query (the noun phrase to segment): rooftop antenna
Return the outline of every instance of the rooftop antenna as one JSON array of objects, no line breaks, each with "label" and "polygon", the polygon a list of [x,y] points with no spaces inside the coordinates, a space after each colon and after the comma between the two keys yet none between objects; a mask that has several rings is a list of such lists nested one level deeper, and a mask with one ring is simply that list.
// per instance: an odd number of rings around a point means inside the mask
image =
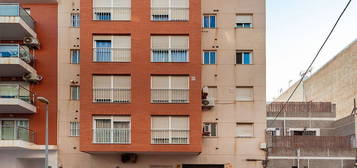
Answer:
[{"label": "rooftop antenna", "polygon": [[356,103],[356,99],[354,97],[354,105],[351,115],[356,115],[357,111]]}]

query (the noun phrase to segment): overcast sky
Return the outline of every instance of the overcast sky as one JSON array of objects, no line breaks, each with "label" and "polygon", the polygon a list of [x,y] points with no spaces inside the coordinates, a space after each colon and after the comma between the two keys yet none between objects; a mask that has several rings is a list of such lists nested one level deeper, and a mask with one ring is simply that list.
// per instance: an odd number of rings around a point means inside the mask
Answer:
[{"label": "overcast sky", "polygon": [[[271,101],[273,98],[278,96],[280,89],[286,90],[289,86],[289,81],[292,80],[291,85],[299,79],[299,73],[307,68],[328,34],[339,15],[349,0],[266,0],[267,6],[267,101]],[[313,71],[316,71],[349,44],[357,38],[357,0],[353,0],[332,36],[313,66]]]}]

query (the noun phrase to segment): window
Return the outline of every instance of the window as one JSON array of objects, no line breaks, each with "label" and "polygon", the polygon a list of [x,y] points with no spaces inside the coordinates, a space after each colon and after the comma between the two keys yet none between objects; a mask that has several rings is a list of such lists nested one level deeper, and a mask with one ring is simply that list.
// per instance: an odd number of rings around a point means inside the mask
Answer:
[{"label": "window", "polygon": [[253,87],[249,86],[238,86],[236,89],[236,101],[253,101]]},{"label": "window", "polygon": [[99,20],[103,21],[106,20],[130,20],[131,18],[131,0],[93,0],[93,20]]},{"label": "window", "polygon": [[236,54],[236,64],[252,64],[252,52],[250,51],[237,51]]},{"label": "window", "polygon": [[79,132],[80,127],[79,122],[70,122],[70,136],[79,136],[80,133]]},{"label": "window", "polygon": [[93,143],[104,143],[129,144],[131,141],[131,134],[130,132],[131,124],[130,116],[96,116],[94,117],[93,126],[93,133],[94,137],[93,139]]},{"label": "window", "polygon": [[236,17],[236,28],[252,28],[253,26],[253,15],[249,14],[238,14]]},{"label": "window", "polygon": [[216,51],[204,51],[203,54],[203,64],[216,64]]},{"label": "window", "polygon": [[151,48],[152,52],[151,57],[151,62],[189,62],[189,37],[187,36],[151,36]]},{"label": "window", "polygon": [[29,129],[29,124],[28,120],[24,119],[13,120],[9,120],[1,119],[0,122],[0,140],[21,140],[31,142],[33,142],[34,138],[34,132],[30,130]]},{"label": "window", "polygon": [[288,131],[289,135],[292,136],[320,136],[320,129],[318,128],[289,128]]},{"label": "window", "polygon": [[71,60],[71,64],[79,64],[80,62],[80,50],[78,49],[71,49],[70,52]]},{"label": "window", "polygon": [[189,0],[151,0],[151,20],[156,21],[188,21],[189,19]]},{"label": "window", "polygon": [[93,59],[94,62],[130,62],[131,60],[131,36],[127,36],[121,35],[119,36],[93,36],[94,40]]},{"label": "window", "polygon": [[75,85],[71,86],[70,85],[71,96],[71,100],[79,100],[80,98],[80,87]]},{"label": "window", "polygon": [[214,137],[217,136],[217,123],[204,123],[203,130],[203,135],[206,136]]},{"label": "window", "polygon": [[71,13],[71,26],[74,27],[80,27],[80,14],[78,13]]},{"label": "window", "polygon": [[151,102],[154,103],[188,103],[189,101],[189,77],[187,76],[151,76]]},{"label": "window", "polygon": [[237,123],[236,134],[237,137],[253,137],[254,135],[254,128],[253,123]]},{"label": "window", "polygon": [[151,143],[154,144],[189,144],[189,117],[187,116],[152,116],[152,124],[151,139]]},{"label": "window", "polygon": [[216,15],[203,15],[203,28],[216,28]]},{"label": "window", "polygon": [[280,128],[267,128],[267,130],[266,130],[268,134],[269,135],[276,136],[280,136]]},{"label": "window", "polygon": [[112,103],[129,103],[131,100],[131,76],[125,75],[94,75],[93,78],[93,102]]}]

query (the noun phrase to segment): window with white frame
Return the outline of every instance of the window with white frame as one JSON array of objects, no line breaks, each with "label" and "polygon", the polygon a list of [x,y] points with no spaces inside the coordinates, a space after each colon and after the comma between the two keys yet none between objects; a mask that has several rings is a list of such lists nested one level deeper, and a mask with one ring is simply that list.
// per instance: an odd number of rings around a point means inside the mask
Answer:
[{"label": "window with white frame", "polygon": [[218,52],[214,51],[203,51],[203,64],[216,64],[216,58],[217,60],[216,55],[217,55],[216,53]]},{"label": "window with white frame", "polygon": [[29,129],[29,121],[26,119],[0,119],[0,140],[21,140],[29,142],[33,142],[34,140],[34,132],[30,130]]},{"label": "window with white frame", "polygon": [[71,64],[79,64],[80,62],[80,50],[78,49],[72,49],[70,50]]},{"label": "window with white frame", "polygon": [[131,76],[127,75],[93,75],[93,102],[114,103],[129,103],[131,100]]},{"label": "window with white frame", "polygon": [[204,13],[203,18],[202,24],[203,28],[216,28],[216,15],[210,14],[205,14]]},{"label": "window with white frame", "polygon": [[131,0],[93,0],[93,20],[107,21],[110,20],[122,20],[126,21],[127,20],[131,20]]},{"label": "window with white frame", "polygon": [[151,125],[151,143],[154,144],[189,144],[189,117],[187,116],[152,116],[151,119],[152,124]]},{"label": "window with white frame", "polygon": [[122,144],[127,144],[131,143],[131,121],[130,116],[94,116],[93,119],[93,143]]},{"label": "window with white frame", "polygon": [[97,36],[93,36],[94,41],[93,42],[93,61],[96,62],[130,62],[131,60],[131,36],[129,35],[103,36],[105,35],[95,35]]},{"label": "window with white frame", "polygon": [[280,128],[267,128],[266,131],[268,134],[269,135],[276,136],[280,136]]},{"label": "window with white frame", "polygon": [[189,62],[189,36],[170,36],[155,35],[151,36],[151,62]]},{"label": "window with white frame", "polygon": [[78,13],[71,13],[71,27],[80,27],[80,14]]},{"label": "window with white frame", "polygon": [[217,123],[204,123],[203,128],[203,136],[214,137],[218,136],[217,135]]},{"label": "window with white frame", "polygon": [[189,101],[189,76],[151,76],[151,102],[154,103],[188,103]]},{"label": "window with white frame", "polygon": [[71,87],[70,85],[71,99],[72,100],[79,100],[80,98],[80,87],[77,85],[72,85]]},{"label": "window with white frame", "polygon": [[79,136],[80,135],[80,131],[79,133],[80,130],[80,127],[79,122],[70,122],[70,136]]},{"label": "window with white frame", "polygon": [[236,128],[236,136],[239,137],[253,137],[254,135],[254,124],[252,123],[237,123]]},{"label": "window with white frame", "polygon": [[189,0],[151,0],[151,20],[156,21],[188,21],[189,19]]},{"label": "window with white frame", "polygon": [[289,134],[289,136],[320,136],[320,129],[318,128],[290,128],[287,130]]},{"label": "window with white frame", "polygon": [[252,28],[253,26],[253,15],[251,14],[237,14],[236,17],[236,28]]},{"label": "window with white frame", "polygon": [[251,86],[237,86],[236,89],[236,101],[253,101],[254,99],[253,87]]},{"label": "window with white frame", "polygon": [[236,54],[236,64],[253,64],[252,55],[252,51],[237,51]]}]

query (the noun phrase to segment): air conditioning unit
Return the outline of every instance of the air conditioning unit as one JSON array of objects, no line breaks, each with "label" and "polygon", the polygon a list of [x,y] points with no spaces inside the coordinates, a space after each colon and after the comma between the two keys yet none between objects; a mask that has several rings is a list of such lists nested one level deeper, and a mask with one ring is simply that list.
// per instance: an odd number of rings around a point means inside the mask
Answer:
[{"label": "air conditioning unit", "polygon": [[125,153],[121,155],[121,161],[124,163],[136,163],[138,155],[134,153]]},{"label": "air conditioning unit", "polygon": [[33,83],[38,83],[44,78],[42,76],[35,74],[27,74],[23,76],[23,79],[26,81]]},{"label": "air conditioning unit", "polygon": [[25,37],[23,42],[24,42],[25,45],[33,48],[38,49],[40,48],[40,44],[38,40],[38,39],[31,37]]},{"label": "air conditioning unit", "polygon": [[215,102],[214,99],[203,99],[202,102],[202,106],[205,107],[214,107],[215,106]]}]

